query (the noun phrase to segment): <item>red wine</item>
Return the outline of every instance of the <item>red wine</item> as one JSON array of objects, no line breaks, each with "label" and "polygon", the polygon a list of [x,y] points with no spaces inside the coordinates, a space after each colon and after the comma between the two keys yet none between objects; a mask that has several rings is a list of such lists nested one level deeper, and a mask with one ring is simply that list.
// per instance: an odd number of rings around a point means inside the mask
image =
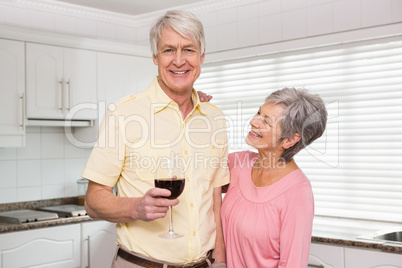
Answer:
[{"label": "red wine", "polygon": [[185,179],[175,179],[169,178],[167,179],[155,179],[155,186],[159,188],[162,188],[167,189],[171,191],[171,195],[165,198],[171,199],[175,199],[180,196],[184,189],[185,183]]}]

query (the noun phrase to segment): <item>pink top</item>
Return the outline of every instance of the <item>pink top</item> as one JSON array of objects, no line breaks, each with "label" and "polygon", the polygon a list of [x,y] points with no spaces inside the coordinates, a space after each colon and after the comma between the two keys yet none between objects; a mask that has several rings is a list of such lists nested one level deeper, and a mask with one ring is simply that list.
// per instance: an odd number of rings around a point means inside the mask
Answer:
[{"label": "pink top", "polygon": [[251,178],[251,169],[259,154],[249,151],[230,153],[229,158],[229,164],[231,179],[228,191],[224,198],[221,211],[223,229],[227,255],[227,268],[254,267],[274,267],[303,268],[307,267],[311,238],[314,213],[314,201],[310,182],[300,169],[293,171],[272,185],[264,187],[256,187]]}]

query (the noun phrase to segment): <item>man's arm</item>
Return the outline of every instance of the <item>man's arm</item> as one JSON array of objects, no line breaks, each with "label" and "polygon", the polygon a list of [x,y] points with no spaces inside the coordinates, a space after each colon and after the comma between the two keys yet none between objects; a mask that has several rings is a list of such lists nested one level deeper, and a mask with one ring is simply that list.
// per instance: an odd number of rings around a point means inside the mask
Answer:
[{"label": "man's arm", "polygon": [[173,206],[179,203],[178,199],[172,200],[159,197],[162,196],[169,196],[171,191],[159,188],[152,188],[142,197],[134,198],[122,197],[118,197],[113,194],[113,188],[90,181],[88,187],[85,199],[85,208],[91,218],[98,218],[112,222],[129,222],[135,220],[149,221],[165,217],[169,206]]},{"label": "man's arm", "polygon": [[213,193],[214,205],[213,207],[216,225],[216,237],[215,248],[213,252],[213,258],[215,259],[215,263],[226,263],[225,245],[224,242],[222,227],[221,220],[221,214],[220,216],[222,201],[221,187],[215,187]]}]

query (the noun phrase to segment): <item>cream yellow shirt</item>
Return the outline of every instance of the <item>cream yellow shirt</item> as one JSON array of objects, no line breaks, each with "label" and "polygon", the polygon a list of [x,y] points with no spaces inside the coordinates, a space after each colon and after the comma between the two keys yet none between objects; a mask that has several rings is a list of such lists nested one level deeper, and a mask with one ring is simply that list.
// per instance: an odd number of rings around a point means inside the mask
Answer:
[{"label": "cream yellow shirt", "polygon": [[141,197],[150,189],[154,187],[154,180],[156,176],[156,169],[172,157],[170,149],[179,145],[182,165],[186,167],[185,188],[179,199],[181,203],[173,208],[173,226],[175,231],[185,236],[178,239],[164,239],[157,236],[168,231],[169,217],[148,222],[139,220],[117,224],[117,243],[127,249],[156,259],[174,263],[186,263],[196,261],[204,257],[209,250],[215,247],[215,223],[213,209],[213,188],[229,183],[229,172],[227,166],[227,145],[226,122],[222,112],[210,103],[200,103],[197,93],[193,89],[192,98],[194,108],[185,120],[183,119],[177,105],[163,92],[155,78],[147,90],[124,98],[108,109],[99,131],[98,141],[91,154],[82,176],[92,181],[112,187],[117,183],[118,195],[122,197]]}]

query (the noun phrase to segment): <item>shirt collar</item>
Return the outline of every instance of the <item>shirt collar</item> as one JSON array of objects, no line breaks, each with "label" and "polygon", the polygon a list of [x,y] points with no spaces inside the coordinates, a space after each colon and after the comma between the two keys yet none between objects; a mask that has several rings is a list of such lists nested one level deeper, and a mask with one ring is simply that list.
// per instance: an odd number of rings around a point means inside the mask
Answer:
[{"label": "shirt collar", "polygon": [[[157,113],[164,109],[168,106],[174,104],[175,102],[167,96],[167,94],[163,91],[158,82],[158,77],[156,77],[152,82],[148,90],[149,90],[149,95],[152,103],[155,103],[160,104],[154,109],[155,113]],[[194,106],[193,112],[195,110],[199,110],[202,115],[206,115],[205,110],[201,104],[199,97],[195,89],[193,87],[191,96]]]}]

